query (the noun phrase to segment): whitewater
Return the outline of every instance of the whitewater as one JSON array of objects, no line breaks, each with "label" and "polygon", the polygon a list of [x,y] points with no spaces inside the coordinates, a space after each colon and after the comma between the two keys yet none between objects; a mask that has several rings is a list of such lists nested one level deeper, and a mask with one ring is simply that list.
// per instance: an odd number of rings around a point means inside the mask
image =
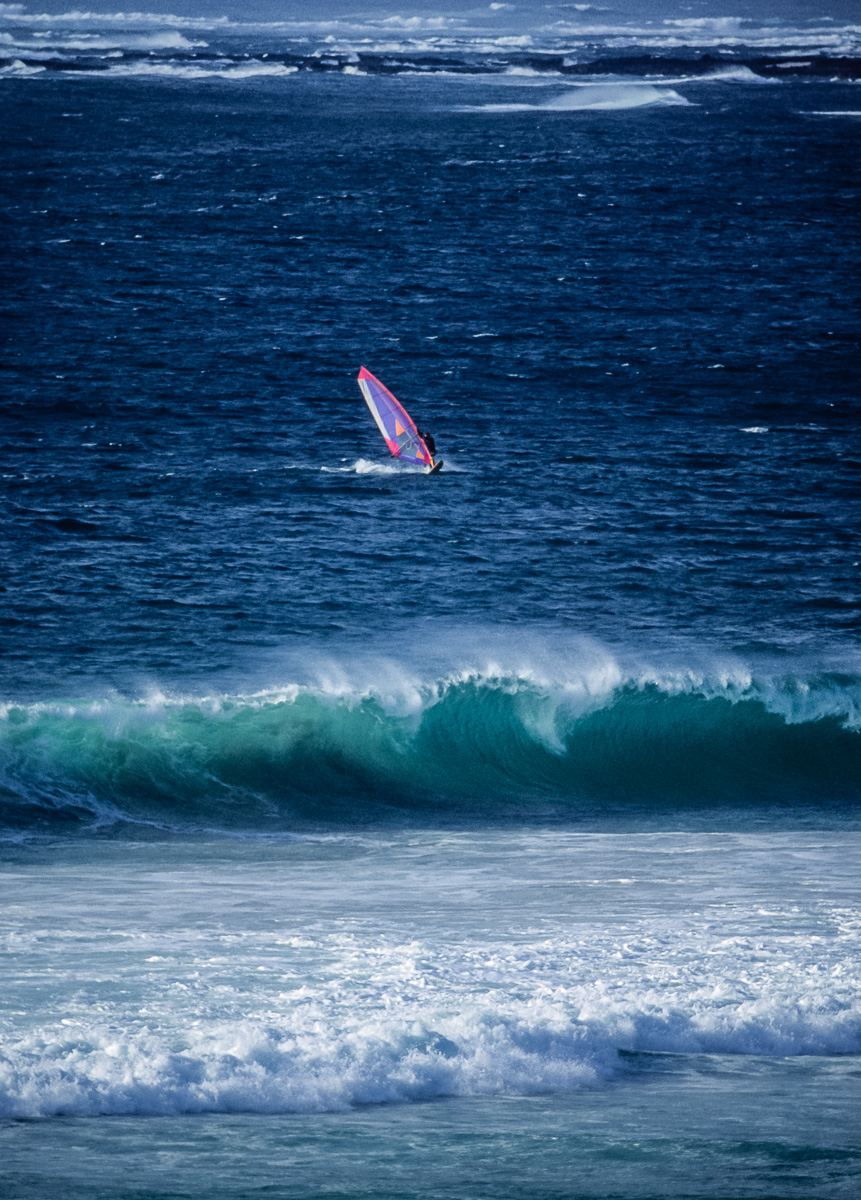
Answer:
[{"label": "whitewater", "polygon": [[[64,1115],[341,1111],[355,1104],[408,1102],[444,1096],[528,1095],[633,1084],[644,1067],[637,1055],[841,1056],[861,1051],[858,963],[860,924],[850,902],[860,843],[852,834],[842,870],[832,867],[836,835],[646,835],[482,832],[439,835],[391,832],[383,837],[309,837],[241,844],[103,846],[90,860],[91,878],[80,879],[80,854],[70,850],[17,860],[18,897],[4,915],[4,955],[19,982],[3,997],[11,1027],[4,1040],[3,1115],[22,1118]],[[56,925],[49,894],[62,889],[68,920]]]}]

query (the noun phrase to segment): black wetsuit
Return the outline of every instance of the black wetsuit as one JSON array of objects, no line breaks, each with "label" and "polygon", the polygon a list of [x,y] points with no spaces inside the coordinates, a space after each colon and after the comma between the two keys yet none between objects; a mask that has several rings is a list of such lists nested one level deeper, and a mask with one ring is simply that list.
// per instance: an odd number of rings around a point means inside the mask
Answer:
[{"label": "black wetsuit", "polygon": [[428,433],[423,433],[421,436],[432,457],[435,457],[436,451],[435,442],[432,436]]}]

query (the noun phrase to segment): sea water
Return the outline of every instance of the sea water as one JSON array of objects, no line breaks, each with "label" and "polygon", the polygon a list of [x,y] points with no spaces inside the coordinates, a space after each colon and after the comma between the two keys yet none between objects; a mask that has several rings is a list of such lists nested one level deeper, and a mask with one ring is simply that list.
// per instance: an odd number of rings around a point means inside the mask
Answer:
[{"label": "sea water", "polygon": [[283,839],[68,845],[7,856],[7,966],[3,1080],[5,1111],[23,1119],[3,1130],[8,1180],[16,1195],[418,1195],[854,1195],[858,1177],[858,837],[824,833],[594,833],[516,829]]},{"label": "sea water", "polygon": [[[0,90],[4,227],[0,724],[3,980],[0,1002],[0,1181],[9,1198],[278,1197],[856,1197],[861,1175],[861,912],[861,715],[857,265],[861,132],[857,27],[806,12],[772,20],[656,13],[646,19],[493,5],[481,19],[431,12],[257,20],[2,10]],[[388,458],[354,381],[364,363],[434,436],[445,467],[433,480]]]}]

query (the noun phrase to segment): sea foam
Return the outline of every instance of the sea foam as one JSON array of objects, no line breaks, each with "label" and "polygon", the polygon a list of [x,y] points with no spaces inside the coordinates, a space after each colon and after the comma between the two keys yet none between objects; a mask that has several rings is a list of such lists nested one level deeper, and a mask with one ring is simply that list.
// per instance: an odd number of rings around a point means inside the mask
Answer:
[{"label": "sea foam", "polygon": [[799,916],[803,931],[776,930],[762,917],[748,929],[723,906],[706,920],[649,916],[608,927],[580,922],[573,933],[547,932],[540,938],[395,939],[363,929],[290,938],[250,930],[228,934],[220,924],[168,936],[133,928],[99,933],[97,985],[90,981],[80,932],[69,945],[42,930],[33,948],[19,938],[8,946],[26,988],[39,979],[46,950],[68,989],[63,1019],[39,1019],[39,1011],[7,1028],[0,1066],[0,1115],[9,1117],[210,1112],[310,1112],[345,1109],[355,1104],[412,1102],[441,1097],[562,1092],[624,1080],[631,1070],[626,1055],[648,1053],[793,1056],[861,1053],[861,993],[858,974],[858,922],[848,913],[820,911],[816,926]]}]

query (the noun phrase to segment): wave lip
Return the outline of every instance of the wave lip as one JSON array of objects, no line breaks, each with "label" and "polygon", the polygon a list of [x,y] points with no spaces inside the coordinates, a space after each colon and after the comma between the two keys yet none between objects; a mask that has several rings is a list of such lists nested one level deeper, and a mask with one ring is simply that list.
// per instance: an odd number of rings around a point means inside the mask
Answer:
[{"label": "wave lip", "polygon": [[0,814],[9,830],[91,829],[128,822],[168,829],[287,830],[317,822],[352,825],[394,818],[496,820],[513,816],[580,820],[608,812],[635,814],[693,810],[704,805],[840,805],[846,815],[861,801],[861,678],[852,674],[755,676],[742,667],[721,671],[623,669],[614,659],[598,654],[592,662],[469,666],[435,677],[410,676],[396,663],[377,659],[364,675],[337,663],[315,667],[316,679],[244,695],[172,696],[4,706],[0,715]]},{"label": "wave lip", "polygon": [[16,58],[0,63],[0,75],[11,77],[23,77],[39,75],[47,69],[43,66],[36,63],[29,62]]}]

